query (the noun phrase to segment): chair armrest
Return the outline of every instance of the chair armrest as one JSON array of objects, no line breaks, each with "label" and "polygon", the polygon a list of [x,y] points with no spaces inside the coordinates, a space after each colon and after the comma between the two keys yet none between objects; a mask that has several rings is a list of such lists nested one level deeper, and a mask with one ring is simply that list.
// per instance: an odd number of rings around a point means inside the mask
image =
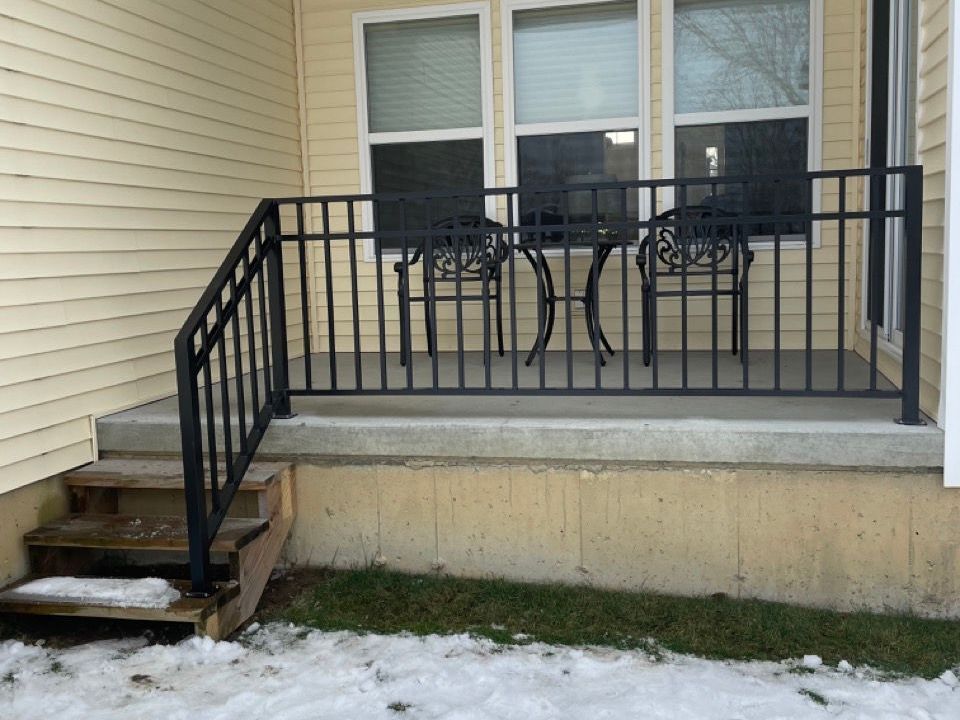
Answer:
[{"label": "chair armrest", "polygon": [[[415,265],[421,258],[423,254],[423,246],[418,244],[412,256],[408,257],[406,265],[408,267]],[[394,272],[401,273],[405,270],[402,259],[394,264]]]}]

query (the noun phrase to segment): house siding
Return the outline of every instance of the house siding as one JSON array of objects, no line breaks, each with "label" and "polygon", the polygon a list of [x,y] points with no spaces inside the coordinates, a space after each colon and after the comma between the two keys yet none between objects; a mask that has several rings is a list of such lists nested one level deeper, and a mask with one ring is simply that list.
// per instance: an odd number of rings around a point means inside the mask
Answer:
[{"label": "house siding", "polygon": [[[438,4],[430,1],[390,0],[303,0],[303,41],[305,61],[307,136],[310,167],[309,189],[312,195],[359,192],[361,152],[358,143],[352,13]],[[860,143],[862,92],[860,62],[861,1],[857,0],[830,0],[824,9],[821,147],[822,166],[827,169],[858,167],[863,163]],[[814,262],[814,345],[818,348],[835,348],[837,332],[837,228],[825,226]],[[647,52],[651,66],[649,138],[652,176],[661,177],[663,172],[663,16],[661,0],[651,0]],[[751,348],[773,347],[773,253],[761,251],[751,272]],[[804,283],[799,281],[804,253],[784,250],[785,278],[798,281],[785,283],[781,341],[784,348],[802,348],[805,341],[805,310]],[[490,2],[493,58],[494,128],[497,184],[504,184],[504,134],[501,2]],[[331,273],[337,290],[335,330],[339,347],[350,347],[353,329],[349,304],[349,257],[346,243],[334,244]],[[359,262],[358,279],[362,348],[373,352],[379,348],[375,264]],[[526,349],[535,341],[537,310],[534,273],[522,262],[516,264],[518,347]],[[617,301],[601,303],[602,321],[609,327],[621,328],[619,259],[612,257],[600,295]],[[710,348],[710,302],[694,298],[690,303],[690,348]],[[663,303],[658,318],[661,348],[680,347],[680,303]],[[385,264],[387,348],[399,349],[399,313],[392,299],[396,287],[391,264]],[[857,252],[848,252],[846,270],[848,347],[854,346]],[[328,335],[323,259],[316,253],[314,258],[318,294],[313,298],[318,337]],[[465,344],[468,349],[482,348],[482,309],[479,303],[464,303]],[[640,276],[632,266],[628,272],[628,293],[636,310],[630,321],[630,347],[640,347]],[[456,348],[455,309],[447,303],[438,309],[439,347],[449,350]],[[572,259],[573,290],[582,286],[590,260],[581,257]],[[574,349],[590,348],[580,313],[573,318]],[[424,350],[420,308],[414,307],[412,320],[415,350]],[[823,208],[837,207],[837,186],[824,186]],[[848,182],[848,209],[857,206],[859,188]],[[333,229],[345,230],[346,217],[333,211],[330,218]],[[729,324],[728,303],[721,303],[720,327]],[[564,328],[563,304],[557,308],[557,328]],[[556,333],[553,347],[563,349],[563,333]],[[562,272],[554,271],[556,281],[562,285]],[[320,218],[315,214],[313,226],[319,228]],[[848,243],[855,234],[848,228]]]},{"label": "house siding", "polygon": [[91,417],[170,395],[174,390],[172,343],[174,335],[260,198],[302,192],[300,133],[292,0],[15,0],[4,5],[0,21],[0,283],[0,493],[94,459]]},{"label": "house siding", "polygon": [[949,34],[948,30],[949,0],[924,0],[921,5],[919,116],[919,160],[924,169],[923,247],[921,294],[921,406],[934,417],[939,417],[942,346],[943,270],[946,181],[946,140]]},{"label": "house siding", "polygon": [[[918,161],[923,167],[924,182],[922,251],[920,397],[922,410],[935,419],[940,418],[940,402],[943,306],[943,265],[946,177],[946,149],[949,19],[949,0],[923,0],[920,4],[918,118]],[[878,361],[882,372],[899,383],[902,367],[899,357],[883,349],[878,355]],[[856,350],[866,357],[869,352],[869,337],[864,329],[857,338]],[[862,247],[858,254],[858,288],[863,291]],[[862,292],[857,291],[858,324],[862,323]],[[865,52],[861,62],[863,78],[868,78]],[[865,115],[861,125],[861,139],[866,135]],[[864,23],[868,11],[864,3]]]}]

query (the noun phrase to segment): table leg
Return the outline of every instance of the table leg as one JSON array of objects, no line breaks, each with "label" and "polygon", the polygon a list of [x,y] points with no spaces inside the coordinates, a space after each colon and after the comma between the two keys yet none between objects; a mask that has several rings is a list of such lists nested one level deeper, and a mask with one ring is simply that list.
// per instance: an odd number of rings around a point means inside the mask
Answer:
[{"label": "table leg", "polygon": [[[595,347],[596,338],[598,334],[602,346],[611,357],[615,354],[600,324],[599,332],[595,334],[593,307],[593,264],[591,264],[586,282],[584,299],[585,311],[585,321],[591,346]],[[599,282],[606,262],[612,252],[612,246],[604,246],[598,254],[597,263],[597,277]],[[601,356],[601,365],[606,363]],[[624,308],[624,312],[628,309]]]},{"label": "table leg", "polygon": [[[543,254],[539,253],[539,266],[541,271],[538,286],[539,297],[538,302],[544,302],[544,325],[538,328],[538,336],[525,361],[525,366],[530,366],[538,353],[546,350],[552,335],[555,320],[556,310],[555,303],[556,299],[554,286],[549,264]],[[533,253],[527,248],[520,248],[537,276],[538,262]]]}]

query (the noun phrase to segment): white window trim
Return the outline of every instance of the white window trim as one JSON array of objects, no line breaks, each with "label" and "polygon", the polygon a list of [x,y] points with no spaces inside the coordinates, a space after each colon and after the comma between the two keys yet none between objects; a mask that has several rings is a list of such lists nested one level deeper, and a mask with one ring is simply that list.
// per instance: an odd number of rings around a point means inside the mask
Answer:
[{"label": "white window trim", "polygon": [[[360,194],[369,194],[373,192],[371,156],[371,145],[384,143],[476,139],[483,141],[483,174],[485,187],[493,187],[496,182],[496,169],[494,136],[493,72],[490,2],[483,1],[400,9],[353,12],[353,40],[360,184]],[[481,79],[481,127],[422,131],[390,132],[369,133],[369,119],[366,78],[365,25],[370,24],[475,15],[479,20]],[[361,227],[366,233],[375,229],[371,203],[365,202],[361,204]],[[366,239],[364,243],[363,258],[365,262],[377,262],[373,239]],[[487,214],[495,213],[495,198],[486,198]],[[400,254],[384,252],[382,256],[383,262],[396,260]]]},{"label": "white window trim", "polygon": [[[808,153],[807,166],[809,171],[819,171],[822,165],[823,69],[823,0],[810,0],[810,30],[809,103],[803,106],[675,114],[674,62],[674,0],[661,0],[662,90],[662,176],[669,179],[675,177],[675,131],[677,127],[713,123],[784,119],[808,117]],[[781,250],[806,248],[805,240],[783,239],[780,244]],[[819,212],[822,206],[822,194],[819,181],[814,182],[813,212]],[[751,240],[750,247],[756,250],[772,250],[775,242]],[[816,250],[821,244],[819,224],[813,228],[813,246]],[[673,192],[666,188],[663,193],[663,203],[668,206],[673,203]]]},{"label": "white window trim", "polygon": [[[517,124],[515,118],[513,36],[513,16],[515,12],[531,9],[603,4],[603,0],[501,0],[504,131],[504,171],[506,187],[518,186],[517,138],[522,136],[624,130],[638,130],[638,179],[649,178],[651,164],[650,101],[650,0],[637,0],[639,108],[637,116],[557,122]],[[574,249],[571,254],[589,254],[590,249]],[[546,255],[563,251],[547,250]]]}]

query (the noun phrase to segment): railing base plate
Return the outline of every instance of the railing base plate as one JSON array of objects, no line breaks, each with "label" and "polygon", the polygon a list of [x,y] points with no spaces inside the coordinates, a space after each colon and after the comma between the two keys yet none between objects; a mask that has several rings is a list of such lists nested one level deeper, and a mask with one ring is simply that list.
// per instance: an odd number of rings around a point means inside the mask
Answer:
[{"label": "railing base plate", "polygon": [[894,422],[900,425],[909,426],[926,426],[927,424],[926,420],[920,419],[917,421],[908,421],[902,418],[894,418]]}]

